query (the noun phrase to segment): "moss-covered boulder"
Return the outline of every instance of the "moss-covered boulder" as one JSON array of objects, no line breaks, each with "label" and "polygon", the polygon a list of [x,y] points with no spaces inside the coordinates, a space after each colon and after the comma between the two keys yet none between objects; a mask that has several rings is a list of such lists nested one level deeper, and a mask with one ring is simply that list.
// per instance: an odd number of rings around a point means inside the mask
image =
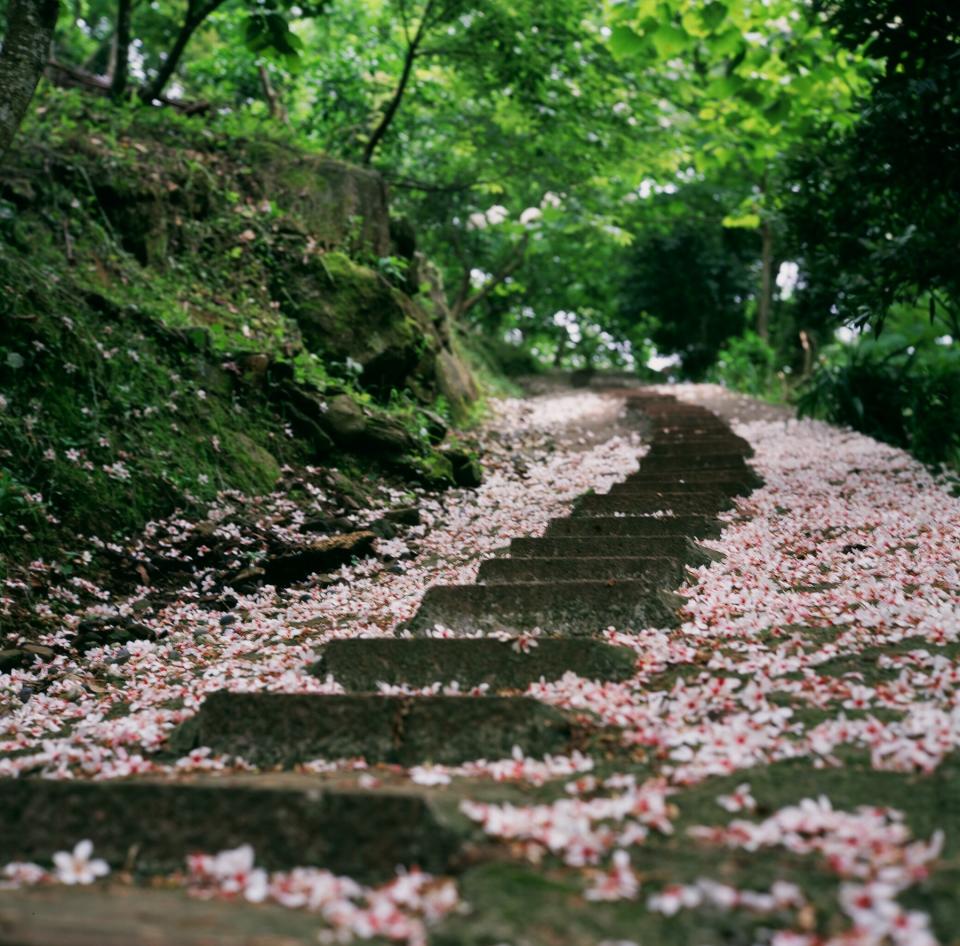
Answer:
[{"label": "moss-covered boulder", "polygon": [[361,385],[384,397],[393,389],[415,385],[426,391],[435,386],[436,352],[439,341],[425,312],[409,297],[394,287],[378,272],[355,262],[342,253],[333,252],[292,259],[277,275],[275,293],[280,298],[282,310],[296,320],[308,348],[335,361],[356,365]]},{"label": "moss-covered boulder", "polygon": [[363,251],[378,257],[387,256],[391,251],[391,229],[386,185],[378,173],[321,155],[311,154],[275,142],[259,139],[246,143],[244,150],[245,158],[256,171],[249,181],[249,188],[296,217],[319,246],[329,249],[342,247],[348,251]]}]

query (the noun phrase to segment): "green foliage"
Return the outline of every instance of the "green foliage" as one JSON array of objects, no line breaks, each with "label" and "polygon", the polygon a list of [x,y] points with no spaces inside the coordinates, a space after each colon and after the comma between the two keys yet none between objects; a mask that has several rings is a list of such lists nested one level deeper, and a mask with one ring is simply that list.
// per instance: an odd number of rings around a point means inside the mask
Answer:
[{"label": "green foliage", "polygon": [[245,397],[228,372],[192,345],[189,335],[169,332],[134,309],[104,308],[104,298],[80,292],[76,284],[58,277],[49,262],[29,262],[0,243],[0,286],[9,304],[10,327],[0,346],[0,386],[5,404],[0,412],[0,497],[4,532],[17,537],[36,553],[63,527],[71,534],[97,532],[106,537],[126,531],[181,504],[212,498],[221,488],[235,488],[253,492],[270,490],[279,473],[279,462],[298,458],[301,448],[285,436],[281,424],[257,398]]},{"label": "green foliage", "polygon": [[681,354],[683,375],[699,380],[715,360],[724,341],[744,330],[746,303],[754,289],[756,279],[754,270],[755,250],[753,235],[724,227],[721,207],[707,188],[691,184],[680,194],[650,196],[636,212],[642,219],[643,233],[631,249],[620,302],[620,317],[624,326],[649,326],[649,335],[659,351]]},{"label": "green foliage", "polygon": [[844,130],[822,128],[818,143],[803,150],[792,167],[793,195],[786,206],[791,235],[808,275],[801,302],[812,317],[881,327],[895,304],[927,298],[931,315],[956,336],[960,336],[960,276],[955,249],[960,242],[960,167],[951,157],[960,149],[960,11],[951,3],[915,4],[900,0],[847,0],[823,4],[843,41],[852,48],[868,42],[872,55],[884,57],[887,67],[873,78],[871,97],[864,101],[857,124]]},{"label": "green foliage", "polygon": [[708,379],[740,392],[773,401],[783,400],[783,386],[777,372],[777,355],[774,349],[754,332],[748,331],[742,335],[730,338],[720,350],[715,363],[708,374]]},{"label": "green foliage", "polygon": [[960,349],[954,344],[914,343],[902,335],[890,334],[880,339],[862,338],[857,344],[833,346],[823,353],[821,364],[801,392],[797,402],[800,413],[847,425],[876,438],[906,449],[926,463],[946,463],[960,470]]},{"label": "green foliage", "polygon": [[[394,209],[416,223],[416,247],[439,266],[455,320],[500,364],[521,372],[546,367],[642,367],[651,351],[681,354],[686,376],[702,378],[725,343],[713,376],[744,389],[781,397],[781,386],[755,338],[731,342],[772,306],[770,333],[778,364],[801,372],[808,364],[800,342],[822,343],[839,321],[882,324],[899,303],[923,301],[930,317],[960,337],[960,286],[954,259],[960,219],[957,130],[960,126],[957,14],[950,3],[912,4],[907,0],[767,0],[630,0],[606,5],[580,0],[406,0],[308,5],[266,0],[219,6],[192,37],[174,78],[184,99],[210,101],[212,110],[200,118],[160,109],[92,110],[71,93],[45,98],[31,133],[47,148],[74,141],[108,159],[115,178],[153,179],[148,164],[158,162],[156,187],[177,186],[185,199],[202,201],[212,185],[194,151],[216,149],[237,200],[211,208],[221,240],[205,241],[203,224],[184,234],[193,253],[171,253],[161,239],[120,237],[127,253],[175,258],[164,271],[126,285],[127,301],[140,303],[151,285],[163,287],[150,311],[170,324],[184,324],[185,298],[204,319],[216,350],[242,346],[244,326],[265,349],[295,361],[298,377],[354,389],[358,378],[347,360],[282,353],[286,330],[266,308],[283,276],[270,269],[290,210],[281,199],[263,214],[249,208],[250,154],[262,156],[263,140],[371,162],[387,179]],[[56,55],[71,64],[108,74],[115,10],[100,0],[86,0],[78,16],[61,22]],[[133,29],[144,81],[156,75],[184,16],[179,1],[135,6]],[[348,249],[396,287],[410,288],[412,251],[370,254],[356,239]],[[767,296],[761,281],[787,259],[799,263],[800,279],[793,299]],[[140,159],[124,139],[146,129],[163,148]],[[105,201],[94,183],[78,198],[92,220]],[[105,208],[104,246],[119,225]],[[212,302],[235,296],[233,312]],[[115,204],[131,197],[118,187]]]}]

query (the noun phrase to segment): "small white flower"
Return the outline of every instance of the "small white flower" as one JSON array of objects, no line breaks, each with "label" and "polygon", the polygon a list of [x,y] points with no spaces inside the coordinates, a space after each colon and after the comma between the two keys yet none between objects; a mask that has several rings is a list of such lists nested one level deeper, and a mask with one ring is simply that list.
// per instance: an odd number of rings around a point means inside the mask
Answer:
[{"label": "small white flower", "polygon": [[450,775],[439,769],[429,766],[418,766],[410,769],[409,773],[411,780],[417,784],[425,786],[430,786],[445,785],[450,783],[451,779]]},{"label": "small white flower", "polygon": [[521,224],[528,225],[538,221],[542,218],[542,212],[539,208],[533,207],[527,207],[521,214],[519,219]]},{"label": "small white flower", "polygon": [[467,230],[476,230],[485,229],[487,225],[487,217],[481,212],[474,212],[469,215],[467,222]]},{"label": "small white flower", "polygon": [[730,812],[751,811],[755,810],[756,806],[756,802],[751,793],[750,787],[749,783],[741,783],[731,794],[718,796],[716,800],[718,805]]},{"label": "small white flower", "polygon": [[78,842],[72,852],[61,851],[54,854],[53,858],[57,879],[61,882],[68,885],[85,885],[93,883],[98,877],[106,876],[109,872],[109,865],[103,859],[91,859],[93,844],[91,840],[85,839]]}]

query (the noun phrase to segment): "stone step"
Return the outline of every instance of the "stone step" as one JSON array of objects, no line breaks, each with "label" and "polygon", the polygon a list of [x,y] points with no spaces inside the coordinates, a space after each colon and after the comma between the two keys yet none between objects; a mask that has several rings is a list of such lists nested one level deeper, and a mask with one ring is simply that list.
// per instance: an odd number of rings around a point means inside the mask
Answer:
[{"label": "stone step", "polygon": [[514,539],[508,548],[511,559],[534,558],[594,559],[609,556],[637,557],[641,558],[658,557],[672,558],[691,566],[707,564],[721,557],[719,553],[710,551],[698,545],[686,536],[650,536],[646,537],[605,535],[601,537],[587,536],[528,538]]},{"label": "stone step", "polygon": [[492,692],[523,689],[542,678],[548,681],[558,679],[571,670],[588,679],[622,680],[634,675],[635,657],[632,651],[596,640],[569,638],[542,638],[526,653],[516,648],[513,642],[487,638],[465,639],[417,639],[377,638],[337,640],[325,645],[312,672],[321,677],[330,674],[349,691],[374,691],[379,683],[425,687],[437,682],[459,682],[464,689],[487,684]]},{"label": "stone step", "polygon": [[222,899],[212,900],[189,896],[184,890],[114,883],[94,886],[42,885],[11,890],[0,889],[0,946],[297,946],[317,942],[318,915],[308,910],[287,909],[283,906]]},{"label": "stone step", "polygon": [[679,407],[671,405],[660,407],[650,406],[641,410],[648,422],[655,426],[659,425],[702,424],[725,431],[730,431],[729,425],[713,414],[705,410],[694,407]]},{"label": "stone step", "polygon": [[636,478],[632,477],[620,483],[614,484],[607,495],[628,495],[646,493],[651,490],[674,493],[692,493],[708,491],[721,493],[726,496],[747,495],[759,486],[756,479],[739,476],[718,478],[714,474],[702,479],[690,480],[687,475],[679,479],[673,474],[655,474]]},{"label": "stone step", "polygon": [[697,470],[734,471],[750,472],[752,468],[745,463],[742,457],[730,456],[706,456],[693,454],[682,456],[652,456],[648,455],[641,459],[640,472],[675,472],[680,473]]},{"label": "stone step", "polygon": [[704,444],[705,446],[716,447],[727,446],[741,451],[748,455],[752,455],[753,451],[752,445],[745,439],[731,432],[722,433],[718,431],[710,433],[690,433],[682,431],[664,431],[656,434],[650,441],[650,446],[659,446],[682,445],[695,442]]},{"label": "stone step", "polygon": [[376,694],[334,695],[267,693],[233,693],[222,691],[209,695],[196,715],[170,735],[169,750],[181,757],[199,746],[241,758],[258,766],[290,765],[316,759],[364,758],[369,763],[397,763],[408,767],[426,762],[457,764],[480,757],[492,759],[509,756],[515,745],[533,757],[569,751],[573,734],[572,724],[563,713],[535,700],[521,697],[472,697],[450,696],[395,697]]},{"label": "stone step", "polygon": [[486,584],[497,584],[527,582],[559,582],[616,579],[649,578],[659,581],[663,587],[672,588],[682,584],[686,576],[685,567],[679,559],[664,557],[618,557],[607,556],[594,558],[528,557],[490,559],[480,565],[477,581]]},{"label": "stone step", "polygon": [[706,411],[666,409],[647,409],[642,412],[646,421],[652,428],[665,427],[692,427],[701,426],[717,432],[728,433],[732,430],[724,421]]},{"label": "stone step", "polygon": [[199,851],[212,853],[250,843],[254,848],[258,865],[275,870],[310,864],[359,878],[390,876],[397,864],[415,864],[427,871],[444,873],[461,843],[448,815],[440,811],[424,793],[406,790],[376,793],[355,788],[335,789],[318,777],[288,773],[266,773],[258,775],[201,776],[179,781],[144,778],[99,782],[34,779],[0,779],[0,860],[31,860],[48,863],[52,854],[88,837],[94,843],[95,855],[106,859],[113,868],[155,873],[184,870],[187,855]]},{"label": "stone step", "polygon": [[624,630],[655,626],[659,627],[676,626],[678,619],[676,609],[682,603],[679,597],[663,591],[661,582],[645,579],[626,580],[435,586],[427,590],[419,610],[408,626],[414,634],[425,636],[438,625],[448,628],[456,635],[470,635],[479,632],[502,631],[521,632],[539,628],[553,636],[595,637],[611,626]]},{"label": "stone step", "polygon": [[713,515],[689,515],[665,517],[614,515],[603,515],[559,518],[550,520],[544,534],[544,538],[589,537],[671,538],[699,538],[716,537],[721,533],[720,525]]},{"label": "stone step", "polygon": [[572,512],[573,517],[609,516],[619,513],[637,516],[670,511],[676,516],[699,515],[713,515],[732,506],[730,498],[722,493],[715,491],[691,492],[665,492],[650,490],[622,495],[587,495],[578,500]]},{"label": "stone step", "polygon": [[662,441],[651,443],[646,457],[688,456],[690,455],[739,457],[748,461],[753,455],[751,451],[739,445],[725,442],[704,442],[699,439]]},{"label": "stone step", "polygon": [[642,461],[679,458],[714,459],[720,462],[728,461],[743,461],[747,456],[742,449],[725,444],[707,445],[695,440],[691,440],[684,443],[654,444],[645,456]]},{"label": "stone step", "polygon": [[763,484],[762,478],[750,467],[746,467],[742,470],[738,469],[719,470],[699,469],[680,471],[645,471],[641,469],[629,475],[616,486],[670,483],[690,485],[697,485],[709,489],[712,484],[726,484],[748,485],[752,488],[757,488]]}]

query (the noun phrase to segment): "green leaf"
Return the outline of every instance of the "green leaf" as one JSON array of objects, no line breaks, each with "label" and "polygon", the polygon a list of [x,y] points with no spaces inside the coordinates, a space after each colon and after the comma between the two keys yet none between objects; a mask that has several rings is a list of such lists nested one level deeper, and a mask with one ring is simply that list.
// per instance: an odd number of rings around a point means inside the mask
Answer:
[{"label": "green leaf", "polygon": [[669,59],[681,53],[687,47],[689,40],[688,34],[680,27],[671,24],[663,23],[650,36],[660,58]]},{"label": "green leaf", "polygon": [[736,95],[739,91],[742,85],[742,80],[735,75],[713,79],[706,87],[706,92],[711,98],[720,99],[724,99]]},{"label": "green leaf", "polygon": [[609,41],[610,50],[616,58],[621,58],[639,55],[645,52],[648,48],[647,40],[629,27],[620,25],[613,27]]},{"label": "green leaf", "polygon": [[791,104],[790,99],[786,96],[782,96],[764,111],[765,116],[772,124],[778,124],[784,121],[789,117],[791,109]]},{"label": "green leaf", "polygon": [[699,17],[705,29],[713,33],[727,17],[727,4],[714,0],[698,11]]},{"label": "green leaf", "polygon": [[744,43],[744,41],[741,31],[735,27],[734,26],[722,33],[712,37],[709,42],[711,53],[719,57],[731,56],[737,53]]},{"label": "green leaf", "polygon": [[747,213],[739,215],[729,215],[723,218],[722,223],[724,227],[731,228],[756,229],[760,227],[761,221],[759,214],[753,213]]}]

